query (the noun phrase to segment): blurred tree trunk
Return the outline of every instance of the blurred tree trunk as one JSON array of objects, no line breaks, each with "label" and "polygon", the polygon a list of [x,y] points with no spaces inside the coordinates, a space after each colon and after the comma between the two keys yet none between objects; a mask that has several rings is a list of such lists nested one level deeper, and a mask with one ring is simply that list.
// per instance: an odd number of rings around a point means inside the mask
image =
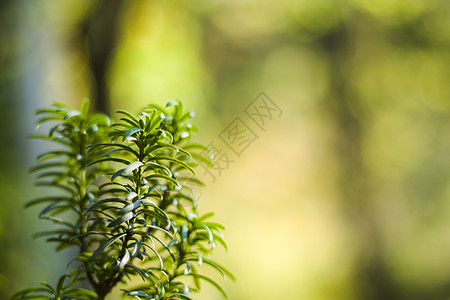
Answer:
[{"label": "blurred tree trunk", "polygon": [[97,5],[93,12],[86,20],[82,26],[82,31],[86,38],[88,50],[88,62],[94,79],[93,86],[93,109],[100,112],[109,113],[110,104],[110,95],[107,80],[108,70],[117,45],[119,34],[118,30],[123,9],[124,0],[111,0],[107,1],[98,1]]},{"label": "blurred tree trunk", "polygon": [[358,298],[368,300],[401,300],[396,284],[392,279],[392,275],[385,262],[385,253],[381,247],[379,231],[377,227],[372,204],[370,181],[371,177],[364,165],[361,153],[364,112],[361,108],[356,94],[349,79],[354,55],[355,47],[354,41],[357,28],[351,26],[352,18],[340,24],[333,32],[321,39],[321,46],[326,52],[329,60],[330,80],[330,93],[328,97],[330,102],[325,104],[334,116],[339,134],[337,153],[341,165],[342,173],[339,185],[341,189],[341,202],[343,206],[343,210],[352,224],[360,247],[357,268],[354,288]]}]

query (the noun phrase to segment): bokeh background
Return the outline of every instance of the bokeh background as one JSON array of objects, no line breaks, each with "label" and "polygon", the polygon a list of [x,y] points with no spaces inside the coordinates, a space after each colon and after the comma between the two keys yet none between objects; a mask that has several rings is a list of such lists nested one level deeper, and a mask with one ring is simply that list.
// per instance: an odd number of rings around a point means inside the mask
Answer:
[{"label": "bokeh background", "polygon": [[[124,1],[59,0],[2,0],[0,7],[0,299],[7,299],[14,291],[46,281],[53,283],[65,270],[67,252],[55,254],[53,246],[31,238],[32,234],[48,225],[36,217],[37,210],[23,208],[23,203],[42,192],[35,189],[27,172],[45,145],[25,138],[33,130],[33,110],[59,101],[79,108],[84,98],[90,98],[96,110],[112,112],[119,108],[135,112],[148,103],[164,104],[171,99],[181,99],[185,107],[196,111],[196,124],[200,129],[197,140],[205,143],[214,142],[233,161],[201,190],[200,205],[202,212],[216,211],[216,220],[225,224],[230,251],[217,250],[214,258],[230,268],[239,280],[235,282],[220,280],[233,300],[309,299],[313,300],[450,299],[450,1],[446,0],[137,0]],[[258,138],[238,156],[220,138],[220,134],[238,116],[250,126]],[[255,126],[244,110],[262,91],[284,112],[267,118],[264,127]],[[221,299],[221,295],[206,284],[199,300]]]}]

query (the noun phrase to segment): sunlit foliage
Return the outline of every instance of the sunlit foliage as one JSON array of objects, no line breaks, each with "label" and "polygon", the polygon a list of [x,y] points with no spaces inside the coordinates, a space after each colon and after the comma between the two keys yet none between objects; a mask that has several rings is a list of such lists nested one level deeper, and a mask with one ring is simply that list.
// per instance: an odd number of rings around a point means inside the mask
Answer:
[{"label": "sunlit foliage", "polygon": [[[31,170],[38,173],[36,185],[56,188],[61,191],[28,202],[27,206],[46,204],[38,216],[57,225],[53,230],[37,233],[37,237],[48,237],[47,242],[55,242],[58,250],[70,247],[78,248],[77,255],[67,265],[73,270],[62,276],[55,288],[44,282],[41,287],[26,289],[15,294],[12,299],[104,299],[118,283],[125,283],[125,295],[139,299],[193,299],[193,292],[199,292],[201,279],[210,283],[226,297],[225,291],[212,279],[199,273],[200,266],[207,265],[215,269],[224,276],[235,278],[226,269],[207,257],[218,243],[227,248],[222,235],[223,225],[209,220],[214,214],[200,215],[197,209],[197,200],[192,190],[192,183],[201,184],[195,177],[195,169],[201,161],[209,163],[208,150],[204,146],[189,143],[191,135],[196,129],[189,120],[193,115],[191,111],[183,112],[181,102],[172,101],[167,105],[171,111],[153,105],[146,108],[137,116],[122,110],[118,112],[122,118],[112,124],[108,116],[99,113],[89,114],[86,100],[80,112],[61,104],[55,104],[55,108],[38,110],[39,119],[37,125],[52,123],[48,134],[32,136],[59,144],[60,149],[45,152],[38,157],[39,164]],[[93,291],[73,286],[85,280],[92,286]],[[184,278],[193,278],[194,285],[189,287]],[[136,277],[142,278],[142,285],[136,286]],[[66,278],[72,278],[72,282],[64,286]]]}]

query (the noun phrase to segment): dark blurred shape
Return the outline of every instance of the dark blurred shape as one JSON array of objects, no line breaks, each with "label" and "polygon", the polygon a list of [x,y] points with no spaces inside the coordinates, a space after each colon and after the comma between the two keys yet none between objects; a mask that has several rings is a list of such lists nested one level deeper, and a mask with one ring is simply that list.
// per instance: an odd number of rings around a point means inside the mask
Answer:
[{"label": "dark blurred shape", "polygon": [[[359,67],[355,62],[359,49],[357,44],[361,36],[360,29],[361,23],[368,28],[373,28],[378,25],[371,19],[361,22],[366,17],[359,11],[355,11],[342,22],[327,34],[322,36],[315,42],[326,54],[329,65],[330,86],[328,95],[323,103],[324,107],[329,110],[338,127],[339,137],[336,147],[336,155],[338,156],[342,173],[339,181],[341,189],[340,202],[348,220],[354,226],[354,234],[360,242],[358,246],[360,255],[357,259],[354,283],[354,289],[358,298],[367,300],[436,299],[446,298],[450,295],[449,282],[431,284],[424,278],[423,285],[413,285],[399,280],[395,276],[394,266],[388,263],[389,255],[384,246],[383,230],[379,222],[377,213],[373,206],[377,190],[374,186],[377,179],[367,167],[363,160],[362,153],[364,133],[368,124],[376,117],[371,112],[366,110],[360,94],[355,90],[355,79],[352,72]],[[390,39],[393,46],[415,49],[431,50],[434,45],[424,37],[418,34],[418,28],[423,19],[419,18],[413,21],[404,22],[385,28],[386,40]],[[440,186],[435,183],[429,183],[436,188],[445,189],[445,183]]]},{"label": "dark blurred shape", "polygon": [[89,65],[95,81],[92,85],[94,90],[93,108],[98,111],[109,113],[109,100],[110,95],[107,80],[107,74],[110,64],[110,62],[114,55],[118,40],[120,19],[125,1],[121,0],[111,0],[109,1],[98,1],[96,7],[82,25],[82,31],[86,38],[88,51],[88,57]]},{"label": "dark blurred shape", "polygon": [[359,244],[361,256],[358,260],[356,274],[354,290],[361,299],[372,300],[400,300],[395,284],[392,280],[390,273],[383,260],[385,255],[379,247],[378,230],[374,223],[371,213],[368,209],[370,201],[370,189],[369,185],[370,175],[364,165],[361,154],[362,123],[361,119],[366,117],[360,106],[357,96],[352,86],[351,75],[352,59],[355,53],[355,32],[346,24],[352,24],[358,17],[357,12],[356,15],[335,27],[332,31],[317,40],[318,46],[324,50],[328,58],[330,74],[330,91],[323,104],[335,119],[340,138],[336,146],[336,154],[339,158],[342,173],[340,178],[341,194],[341,203],[349,221],[355,225],[355,236],[364,243]]}]

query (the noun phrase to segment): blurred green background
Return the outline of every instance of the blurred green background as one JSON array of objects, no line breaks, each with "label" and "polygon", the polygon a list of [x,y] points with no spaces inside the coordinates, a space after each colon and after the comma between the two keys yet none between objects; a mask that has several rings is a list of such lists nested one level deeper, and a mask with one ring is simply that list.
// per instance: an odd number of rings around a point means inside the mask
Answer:
[{"label": "blurred green background", "polygon": [[[314,300],[357,299],[441,300],[450,298],[450,0],[228,0],[140,0],[126,1],[58,0],[2,0],[0,10],[0,300],[19,289],[35,285],[44,280],[54,283],[65,270],[67,252],[55,254],[53,246],[32,238],[31,234],[49,225],[37,218],[37,209],[23,209],[23,203],[42,192],[35,189],[27,170],[46,145],[25,139],[33,130],[33,110],[59,101],[79,108],[84,98],[91,98],[97,110],[112,112],[118,108],[134,112],[149,103],[163,104],[172,99],[181,99],[186,108],[195,110],[200,131],[196,139],[207,144],[213,142],[232,162],[215,171],[215,179],[205,174],[208,186],[201,190],[200,205],[202,212],[217,211],[216,219],[225,224],[230,251],[217,250],[215,258],[235,273],[238,282],[222,281],[233,300],[310,299]],[[225,143],[220,135],[237,116],[259,137],[237,156]],[[258,127],[244,111],[263,90],[283,114],[266,114],[264,127]],[[200,300],[221,299],[220,294],[205,284]]]}]

